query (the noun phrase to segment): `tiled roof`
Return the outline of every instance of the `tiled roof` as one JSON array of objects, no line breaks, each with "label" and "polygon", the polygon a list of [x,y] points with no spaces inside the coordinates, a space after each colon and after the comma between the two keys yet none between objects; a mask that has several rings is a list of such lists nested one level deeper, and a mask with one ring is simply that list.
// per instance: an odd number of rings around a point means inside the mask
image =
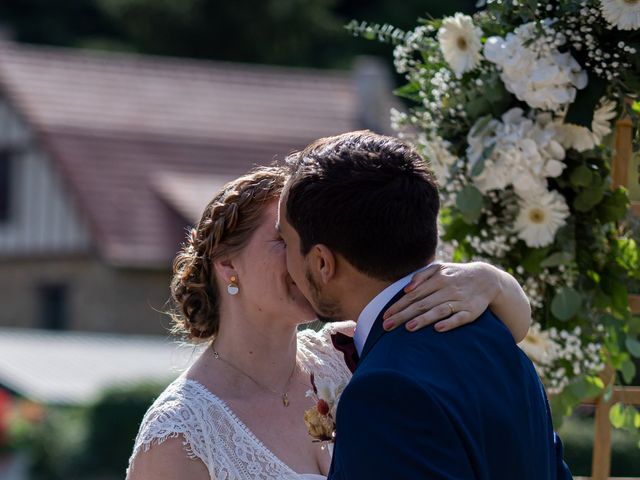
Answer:
[{"label": "tiled roof", "polygon": [[220,189],[235,176],[231,175],[199,175],[179,173],[159,173],[153,177],[153,183],[158,194],[184,218],[193,221],[194,223],[198,221],[205,207],[211,200],[212,196],[212,192]]},{"label": "tiled roof", "polygon": [[56,332],[41,330],[0,328],[0,386],[7,388],[30,400],[50,404],[87,404],[94,401],[106,388],[133,385],[144,382],[168,383],[186,369],[197,357],[202,347],[179,345],[163,337],[66,332]]},{"label": "tiled roof", "polygon": [[[237,176],[256,164],[267,164],[275,157],[281,158],[317,137],[359,128],[357,95],[350,73],[344,72],[210,62],[2,43],[0,47],[0,86],[8,95],[11,102],[40,136],[42,145],[63,174],[78,206],[89,222],[99,251],[108,261],[129,265],[168,266],[183,233],[184,221],[160,198],[168,196],[166,180],[159,190],[157,180],[178,173],[193,176]],[[211,195],[218,186],[212,184]]]}]

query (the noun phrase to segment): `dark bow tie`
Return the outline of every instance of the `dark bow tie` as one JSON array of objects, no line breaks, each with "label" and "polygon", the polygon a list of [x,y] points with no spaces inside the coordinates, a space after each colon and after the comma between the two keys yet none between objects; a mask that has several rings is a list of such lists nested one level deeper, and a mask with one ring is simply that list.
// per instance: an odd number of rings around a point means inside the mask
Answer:
[{"label": "dark bow tie", "polygon": [[334,346],[337,350],[343,353],[346,365],[353,374],[359,361],[359,357],[353,338],[337,331],[337,333],[331,335],[331,339]]}]

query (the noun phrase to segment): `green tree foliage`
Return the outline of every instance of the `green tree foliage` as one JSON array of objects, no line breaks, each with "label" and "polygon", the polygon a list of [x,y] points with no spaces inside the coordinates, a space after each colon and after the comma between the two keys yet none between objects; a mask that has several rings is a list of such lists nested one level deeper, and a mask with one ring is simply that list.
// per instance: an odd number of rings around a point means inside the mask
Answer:
[{"label": "green tree foliage", "polygon": [[408,0],[399,3],[386,0],[239,0],[231,2],[207,0],[4,0],[0,4],[0,19],[18,41],[80,47],[92,47],[121,50],[131,50],[143,53],[246,62],[319,67],[347,67],[355,54],[388,54],[389,46],[362,43],[353,40],[342,27],[354,18],[372,21],[389,20],[399,27],[409,27],[417,16],[440,15],[458,10],[472,11],[474,1],[470,0],[430,1]]}]

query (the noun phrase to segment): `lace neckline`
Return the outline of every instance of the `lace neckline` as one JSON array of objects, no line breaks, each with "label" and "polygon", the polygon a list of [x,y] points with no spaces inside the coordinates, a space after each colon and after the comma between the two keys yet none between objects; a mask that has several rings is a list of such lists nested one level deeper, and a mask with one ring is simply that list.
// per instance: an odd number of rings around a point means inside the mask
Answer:
[{"label": "lace neckline", "polygon": [[177,381],[185,384],[189,383],[193,385],[206,397],[211,401],[220,405],[222,408],[232,419],[256,444],[260,448],[276,463],[279,464],[291,474],[306,477],[310,480],[315,478],[319,479],[327,479],[324,475],[313,473],[300,473],[296,472],[287,464],[283,461],[264,444],[253,432],[235,413],[226,402],[212,392],[200,382],[196,380],[182,375]]}]

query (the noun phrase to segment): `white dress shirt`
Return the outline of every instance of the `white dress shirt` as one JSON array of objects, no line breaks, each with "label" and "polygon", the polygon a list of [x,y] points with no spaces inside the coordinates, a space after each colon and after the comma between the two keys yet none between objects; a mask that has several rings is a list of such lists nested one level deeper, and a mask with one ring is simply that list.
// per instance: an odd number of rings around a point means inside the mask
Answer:
[{"label": "white dress shirt", "polygon": [[408,285],[413,275],[424,270],[434,263],[432,263],[415,271],[400,279],[387,287],[383,290],[367,304],[358,317],[356,328],[354,335],[354,343],[359,356],[361,354],[367,339],[375,321],[381,311],[390,300],[402,289]]}]

